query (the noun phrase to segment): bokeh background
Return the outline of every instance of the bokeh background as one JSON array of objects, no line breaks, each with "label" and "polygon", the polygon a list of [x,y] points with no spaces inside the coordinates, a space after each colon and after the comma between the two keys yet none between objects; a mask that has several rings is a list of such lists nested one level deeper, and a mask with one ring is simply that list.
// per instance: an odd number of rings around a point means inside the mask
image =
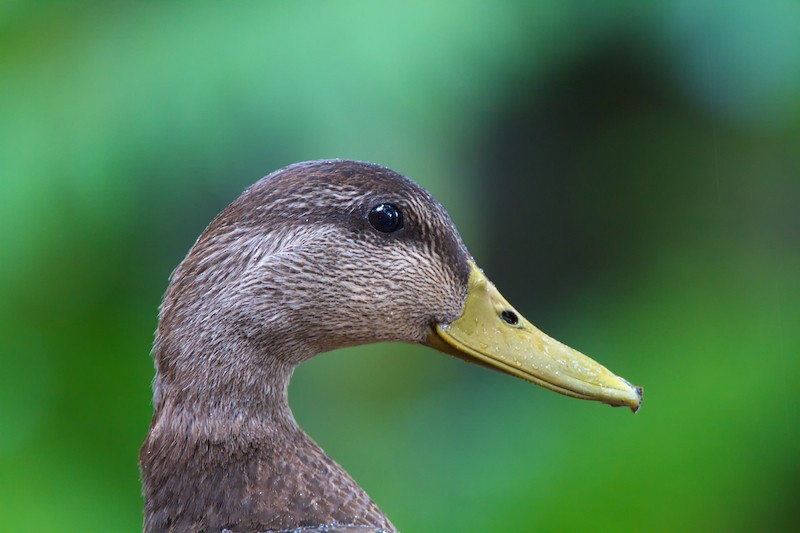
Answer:
[{"label": "bokeh background", "polygon": [[404,2],[64,3],[2,2],[0,19],[0,528],[7,531],[134,531],[142,527],[137,452],[149,424],[152,364],[149,354],[158,306],[170,273],[212,217],[257,178],[294,161],[335,157],[377,161],[410,176],[432,191],[450,211],[472,253],[509,300],[541,328],[645,388],[647,401],[639,414],[570,399],[419,347],[388,345],[363,347],[320,356],[298,369],[289,394],[300,424],[357,479],[403,531],[736,531],[789,529],[800,521],[800,399],[800,5],[796,1],[738,2],[679,0],[671,2]]}]

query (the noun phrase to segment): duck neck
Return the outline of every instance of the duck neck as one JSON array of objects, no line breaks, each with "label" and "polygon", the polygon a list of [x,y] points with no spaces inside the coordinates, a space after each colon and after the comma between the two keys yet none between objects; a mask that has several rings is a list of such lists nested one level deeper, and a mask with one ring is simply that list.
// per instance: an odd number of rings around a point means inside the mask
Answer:
[{"label": "duck neck", "polygon": [[[248,372],[199,372],[187,387],[169,368],[159,369],[154,385],[154,414],[149,433],[141,450],[140,459],[145,501],[145,531],[221,530],[225,529],[263,531],[293,529],[312,526],[371,526],[379,530],[394,531],[392,525],[351,477],[297,426],[288,404],[288,385],[295,366],[272,357],[269,364]],[[199,359],[210,364],[219,359],[213,355]],[[238,376],[239,382],[228,382],[228,376]],[[172,360],[156,355],[156,361]]]},{"label": "duck neck", "polygon": [[[280,436],[300,432],[288,404],[288,386],[294,367],[275,358],[268,367],[248,367],[245,372],[227,370],[223,367],[195,372],[190,376],[183,376],[167,368],[158,370],[154,383],[154,414],[150,430],[150,438],[163,434],[177,440],[205,440],[213,442],[256,442],[264,446],[280,441]],[[215,360],[222,359],[212,356],[199,358],[211,366]]]}]

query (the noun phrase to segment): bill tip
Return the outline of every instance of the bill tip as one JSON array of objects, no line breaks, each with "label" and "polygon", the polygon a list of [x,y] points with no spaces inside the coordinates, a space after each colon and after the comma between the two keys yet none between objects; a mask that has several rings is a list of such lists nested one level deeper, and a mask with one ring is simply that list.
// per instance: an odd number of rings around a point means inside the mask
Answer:
[{"label": "bill tip", "polygon": [[637,401],[632,405],[630,407],[633,413],[637,413],[641,406],[643,399],[643,388],[639,386],[632,386],[637,396]]}]

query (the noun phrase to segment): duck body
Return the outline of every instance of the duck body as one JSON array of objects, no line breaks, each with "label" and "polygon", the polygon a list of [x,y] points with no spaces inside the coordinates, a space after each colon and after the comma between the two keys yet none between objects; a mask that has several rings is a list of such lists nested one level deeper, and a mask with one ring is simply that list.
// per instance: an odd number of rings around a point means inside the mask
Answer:
[{"label": "duck body", "polygon": [[520,362],[517,347],[513,363],[501,353],[482,353],[471,324],[488,321],[502,340],[491,340],[492,346],[517,341],[531,345],[529,324],[511,308],[475,266],[445,209],[416,183],[384,167],[367,163],[337,160],[301,163],[279,170],[254,184],[212,221],[171,276],[161,307],[154,348],[153,419],[139,455],[145,503],[144,531],[220,531],[243,532],[290,531],[397,531],[357,483],[297,426],[288,404],[288,386],[294,367],[313,356],[340,347],[386,341],[417,343],[528,379],[564,394],[638,408],[642,394],[595,364],[611,377],[597,386],[597,368],[590,367],[592,378],[579,377],[575,383],[539,373],[535,363]]}]

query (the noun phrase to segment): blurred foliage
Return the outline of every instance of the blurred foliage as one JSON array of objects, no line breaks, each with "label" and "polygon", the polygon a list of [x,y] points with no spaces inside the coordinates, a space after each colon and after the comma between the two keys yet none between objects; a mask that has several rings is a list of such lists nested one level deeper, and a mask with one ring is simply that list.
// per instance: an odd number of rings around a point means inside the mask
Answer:
[{"label": "blurred foliage", "polygon": [[508,298],[544,329],[646,388],[646,401],[639,415],[577,401],[411,346],[362,347],[316,358],[298,369],[291,391],[293,408],[302,426],[358,480],[403,531],[508,531],[513,530],[716,531],[788,529],[800,519],[794,500],[800,488],[798,397],[791,390],[800,376],[800,7],[796,2],[435,2],[43,3],[5,2],[0,10],[0,347],[0,523],[9,531],[136,531],[142,522],[136,454],[148,426],[152,363],[148,355],[159,302],[170,272],[207,223],[248,184],[279,167],[299,160],[338,157],[377,161],[417,179],[447,206],[476,258]]}]

